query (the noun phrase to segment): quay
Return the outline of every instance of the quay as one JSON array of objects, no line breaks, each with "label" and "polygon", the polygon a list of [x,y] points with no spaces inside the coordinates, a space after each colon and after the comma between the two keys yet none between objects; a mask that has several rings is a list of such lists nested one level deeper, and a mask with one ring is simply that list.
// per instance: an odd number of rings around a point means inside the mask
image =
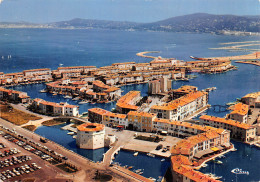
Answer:
[{"label": "quay", "polygon": [[[124,169],[126,170],[118,170],[101,163],[96,163],[92,162],[88,159],[69,150],[61,146],[54,142],[50,141],[49,141],[43,145],[47,147],[47,148],[51,150],[56,151],[60,154],[67,157],[68,158],[67,163],[71,163],[76,166],[79,170],[75,173],[62,173],[58,168],[54,167],[53,170],[55,171],[59,171],[56,175],[52,176],[54,178],[51,179],[61,179],[72,180],[76,182],[87,181],[92,181],[92,179],[95,175],[96,170],[97,170],[106,174],[113,176],[113,180],[118,181],[141,181],[146,180],[144,181],[148,181],[150,180],[146,178],[137,174],[133,174],[131,171]],[[17,134],[21,135],[27,138],[29,142],[30,141],[35,141],[33,142],[38,143],[40,140],[41,136],[17,126],[2,119],[0,119],[1,123],[1,125],[7,128],[11,128],[15,130]],[[43,169],[46,168],[44,165]],[[35,177],[36,179],[39,177]]]}]

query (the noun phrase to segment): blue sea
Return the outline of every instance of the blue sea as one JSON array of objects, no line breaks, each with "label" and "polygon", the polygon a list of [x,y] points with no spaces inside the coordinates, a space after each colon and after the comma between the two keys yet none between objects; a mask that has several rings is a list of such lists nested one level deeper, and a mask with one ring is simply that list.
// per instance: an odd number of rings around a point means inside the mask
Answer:
[{"label": "blue sea", "polygon": [[[190,60],[189,56],[206,57],[246,54],[250,52],[229,52],[226,50],[211,50],[207,48],[220,47],[219,43],[232,42],[252,41],[259,40],[260,37],[248,36],[233,36],[202,34],[173,33],[159,32],[132,32],[112,30],[67,30],[45,29],[0,29],[0,59],[3,55],[5,60],[0,60],[0,72],[18,72],[25,69],[42,68],[46,68],[57,69],[60,63],[64,66],[91,65],[100,66],[109,65],[116,62],[125,62],[129,61],[144,62],[151,61],[148,59],[137,57],[135,54],[142,51],[162,51],[158,54],[152,54],[164,57],[172,57],[183,60]],[[207,75],[197,73],[198,77],[188,82],[180,81],[172,81],[172,87],[177,88],[187,84],[196,86],[200,89],[211,87],[217,87],[217,90],[211,92],[209,98],[210,105],[224,105],[228,102],[232,102],[250,92],[255,92],[260,90],[260,67],[251,65],[232,63],[240,68],[236,71],[231,71],[221,74],[215,74]],[[250,172],[248,176],[238,176],[236,180],[240,182],[249,181],[260,181],[260,175],[258,171],[260,163],[260,153],[258,148],[248,146],[242,143],[234,142],[238,151],[227,154],[222,166],[215,166],[215,173],[219,176],[223,176],[223,181],[235,181],[235,176],[229,171],[237,167]],[[144,169],[143,176],[156,178],[163,175],[170,163],[166,161],[161,163],[160,158],[155,158],[151,159],[144,155],[134,159],[131,152],[121,151],[115,160],[123,165],[132,165],[136,169]],[[62,130],[59,125],[54,127],[40,127],[36,132],[86,157],[96,161],[102,160],[102,154],[106,151],[81,152],[75,148],[75,141]],[[39,90],[45,88],[45,84],[29,85],[12,87],[13,89],[25,91],[33,98],[42,98],[49,101],[60,102],[68,102],[72,104],[78,104],[78,102],[68,99],[64,99],[61,95],[54,96],[48,93],[39,93]],[[105,104],[88,104],[80,105],[80,113],[86,112],[89,108],[98,107],[110,110],[115,107],[115,102]],[[123,94],[131,90],[137,90],[141,91],[143,96],[147,95],[148,87],[146,83],[139,85],[134,85],[122,86]],[[208,114],[222,117],[226,115],[229,111],[219,112],[209,109]],[[213,171],[211,163],[208,168],[203,169],[203,172],[209,172]],[[7,55],[12,55],[12,59],[7,59]],[[60,139],[62,135],[68,139]],[[154,165],[148,165],[152,161]]]}]

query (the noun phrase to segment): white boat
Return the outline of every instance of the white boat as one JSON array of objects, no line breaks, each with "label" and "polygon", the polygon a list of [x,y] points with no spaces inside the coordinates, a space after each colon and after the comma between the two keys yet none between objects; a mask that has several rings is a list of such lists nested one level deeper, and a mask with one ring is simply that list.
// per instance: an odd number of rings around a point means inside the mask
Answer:
[{"label": "white boat", "polygon": [[208,165],[204,163],[202,166],[203,167],[207,167]]},{"label": "white boat", "polygon": [[77,104],[84,104],[89,102],[84,100],[82,101],[81,101]]},{"label": "white boat", "polygon": [[4,60],[4,56],[2,56],[2,60]]},{"label": "white boat", "polygon": [[137,156],[138,154],[138,152],[136,152],[132,155]]},{"label": "white boat", "polygon": [[76,97],[71,100],[79,100],[79,97]]},{"label": "white boat", "polygon": [[73,135],[73,138],[76,139],[77,137],[77,135]]},{"label": "white boat", "polygon": [[147,153],[147,156],[154,157],[155,157],[155,155],[150,153]]},{"label": "white boat", "polygon": [[64,96],[64,98],[71,99],[73,97],[71,96],[68,95]]},{"label": "white boat", "polygon": [[236,150],[238,149],[235,148],[231,149],[231,151],[238,151]]},{"label": "white boat", "polygon": [[70,135],[74,135],[76,133],[72,132],[70,132],[66,134]]},{"label": "white boat", "polygon": [[165,160],[166,159],[161,159],[161,162],[164,162]]},{"label": "white boat", "polygon": [[42,93],[48,92],[44,89],[40,90],[41,94]]},{"label": "white boat", "polygon": [[153,181],[156,181],[156,179],[151,177],[147,178],[151,180]]}]

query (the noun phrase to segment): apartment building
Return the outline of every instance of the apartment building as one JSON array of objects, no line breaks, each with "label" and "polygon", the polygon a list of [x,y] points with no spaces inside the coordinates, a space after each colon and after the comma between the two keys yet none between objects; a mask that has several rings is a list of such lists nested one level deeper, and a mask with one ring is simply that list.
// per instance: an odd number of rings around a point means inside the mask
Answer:
[{"label": "apartment building", "polygon": [[232,120],[234,120],[238,121],[242,123],[247,123],[248,117],[249,106],[245,104],[241,103],[239,103],[235,104],[236,105],[230,107],[229,109],[233,111],[226,117]]},{"label": "apartment building", "polygon": [[199,110],[207,106],[208,102],[208,94],[207,92],[195,91],[197,92],[192,92],[179,98],[168,103],[165,103],[161,105],[154,105],[150,108],[152,113],[156,113],[158,118],[169,119],[177,121],[182,120],[192,115]]},{"label": "apartment building", "polygon": [[131,91],[129,92],[125,95],[123,96],[117,101],[116,108],[117,111],[122,114],[126,114],[130,111],[137,111],[139,107],[135,105],[140,101],[141,97],[139,96],[141,96],[141,92],[139,91]]},{"label": "apartment building", "polygon": [[241,100],[244,104],[248,105],[252,108],[260,108],[260,103],[259,105],[260,99],[260,92],[255,92],[253,93],[247,94],[247,95],[241,98]]},{"label": "apartment building", "polygon": [[49,102],[42,99],[37,98],[35,99],[34,99],[31,105],[35,110],[44,114],[58,115],[61,116],[73,116],[75,117],[79,115],[79,107],[74,105],[72,105],[65,103],[59,103]]},{"label": "apartment building", "polygon": [[13,90],[6,89],[2,87],[0,87],[0,99],[3,100],[9,101],[11,102],[28,103],[30,98],[27,94],[28,93],[24,92]]},{"label": "apartment building", "polygon": [[232,131],[231,132],[231,137],[242,141],[245,142],[250,142],[255,140],[256,134],[256,127],[253,126],[245,123],[242,123],[238,121],[217,117],[206,115],[200,116],[201,124],[218,128],[221,128]]}]

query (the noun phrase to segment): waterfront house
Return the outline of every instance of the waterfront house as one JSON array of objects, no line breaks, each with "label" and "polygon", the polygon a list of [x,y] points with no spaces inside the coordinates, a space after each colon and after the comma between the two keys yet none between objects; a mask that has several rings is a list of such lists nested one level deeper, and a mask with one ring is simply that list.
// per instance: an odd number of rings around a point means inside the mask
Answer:
[{"label": "waterfront house", "polygon": [[241,98],[241,100],[243,103],[248,105],[252,108],[260,108],[260,103],[259,105],[260,99],[260,92],[255,92],[253,93],[247,94],[247,95]]},{"label": "waterfront house", "polygon": [[244,142],[250,142],[255,140],[256,136],[256,127],[253,126],[245,123],[241,123],[241,122],[229,119],[211,116],[207,115],[204,115],[200,117],[201,122],[200,123],[204,125],[210,126],[218,128],[221,128],[232,131],[231,132],[231,134],[230,134],[232,138],[237,139]]},{"label": "waterfront house", "polygon": [[154,105],[150,108],[152,113],[156,113],[158,118],[169,119],[177,121],[178,120],[183,120],[188,117],[193,115],[197,111],[206,107],[208,103],[208,94],[207,92],[195,91],[197,92],[192,92],[168,103],[165,103],[161,105]]},{"label": "waterfront house", "polygon": [[226,117],[232,120],[235,120],[243,123],[247,123],[248,117],[249,106],[245,104],[241,103],[239,103],[235,104],[236,105],[230,107],[229,109],[233,111]]},{"label": "waterfront house", "polygon": [[125,95],[123,96],[117,101],[116,108],[117,111],[122,114],[126,114],[130,111],[137,111],[139,107],[135,105],[140,101],[141,97],[139,96],[141,96],[141,92],[139,91],[131,91],[129,92]]},{"label": "waterfront house", "polygon": [[46,114],[62,116],[73,116],[75,117],[79,115],[79,107],[74,105],[72,105],[65,103],[59,103],[49,102],[42,99],[37,98],[35,99],[34,99],[31,105],[37,112],[42,112],[40,113]]}]

